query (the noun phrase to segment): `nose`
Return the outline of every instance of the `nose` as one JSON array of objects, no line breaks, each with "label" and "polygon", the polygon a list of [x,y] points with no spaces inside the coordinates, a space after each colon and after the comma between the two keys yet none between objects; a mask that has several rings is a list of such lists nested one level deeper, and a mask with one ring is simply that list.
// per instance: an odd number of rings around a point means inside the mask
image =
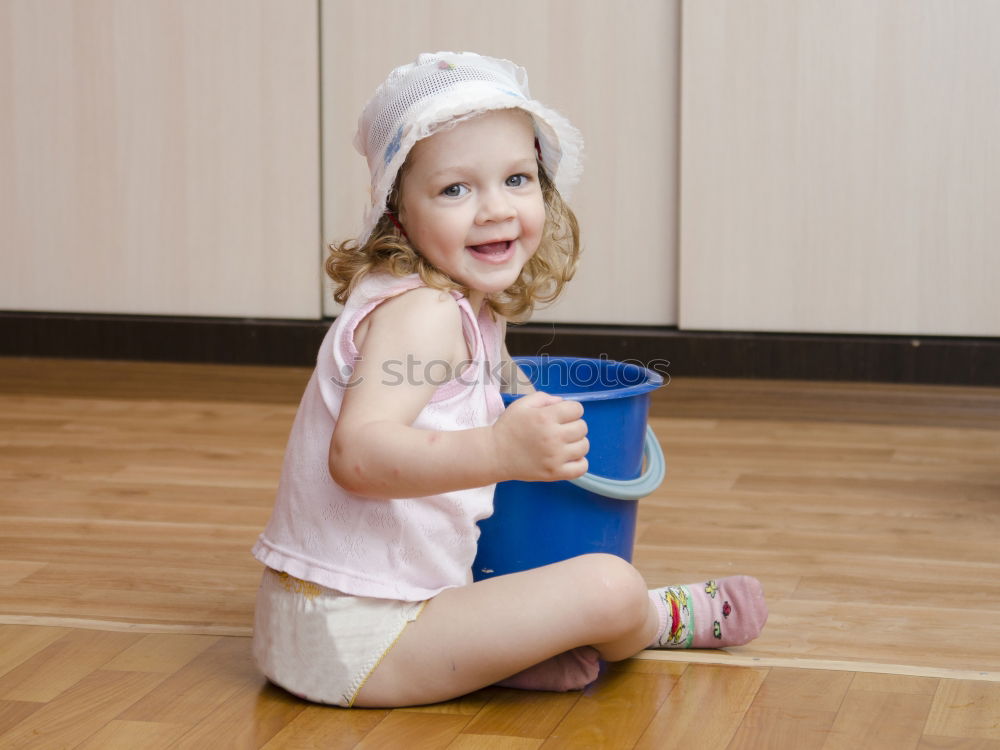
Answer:
[{"label": "nose", "polygon": [[497,223],[509,220],[516,216],[516,211],[512,201],[504,190],[495,188],[486,190],[481,193],[476,220],[478,224]]}]

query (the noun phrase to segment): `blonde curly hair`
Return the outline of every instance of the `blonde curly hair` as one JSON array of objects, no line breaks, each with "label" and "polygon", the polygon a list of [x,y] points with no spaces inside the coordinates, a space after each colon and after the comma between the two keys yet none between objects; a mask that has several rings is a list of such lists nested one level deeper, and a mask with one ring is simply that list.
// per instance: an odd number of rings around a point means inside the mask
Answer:
[{"label": "blonde curly hair", "polygon": [[[494,313],[514,322],[528,319],[536,305],[552,303],[561,293],[564,286],[574,275],[580,252],[579,227],[575,214],[562,198],[540,162],[538,172],[544,203],[546,217],[541,240],[536,252],[523,268],[517,280],[504,292],[486,297],[486,303]],[[325,263],[325,271],[334,283],[334,299],[341,304],[345,303],[353,290],[365,275],[374,272],[386,272],[398,277],[416,273],[427,286],[444,291],[456,290],[467,296],[470,291],[433,266],[418,254],[390,217],[398,213],[401,177],[405,170],[404,164],[387,199],[388,211],[379,220],[367,241],[361,245],[354,239],[329,245],[330,254]]]}]

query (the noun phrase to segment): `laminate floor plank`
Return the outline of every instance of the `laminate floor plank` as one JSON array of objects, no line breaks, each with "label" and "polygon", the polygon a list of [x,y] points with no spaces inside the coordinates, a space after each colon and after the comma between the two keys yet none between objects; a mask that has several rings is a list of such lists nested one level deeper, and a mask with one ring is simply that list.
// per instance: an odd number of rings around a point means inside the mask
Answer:
[{"label": "laminate floor plank", "polygon": [[1000,740],[1000,683],[994,683],[960,680],[941,680],[933,700],[925,731],[927,735],[979,740]]},{"label": "laminate floor plank", "polygon": [[0,736],[14,726],[18,724],[33,713],[46,705],[45,703],[39,702],[16,701],[0,700]]},{"label": "laminate floor plank", "polygon": [[256,750],[266,744],[306,708],[307,703],[260,679],[245,681],[216,708],[171,746],[174,750],[202,750],[206,748],[224,747],[233,750]]},{"label": "laminate floor plank", "polygon": [[127,648],[141,639],[140,635],[127,633],[92,630],[70,630],[0,678],[0,698],[7,700],[46,702],[50,701],[95,670],[100,668]]},{"label": "laminate floor plank", "polygon": [[12,750],[16,748],[38,748],[42,750],[56,750],[60,748],[73,748],[100,730],[129,706],[147,694],[165,679],[164,675],[132,672],[99,671],[93,671],[8,730],[0,735],[0,747]]},{"label": "laminate floor plank", "polygon": [[47,628],[32,627],[25,625],[0,625],[0,640],[4,645],[0,653],[0,678],[40,651],[69,633],[70,629],[57,627]]},{"label": "laminate floor plank", "polygon": [[821,750],[853,750],[857,748],[884,748],[888,750],[915,750],[921,738],[933,698],[929,695],[910,692],[880,692],[856,690],[851,689],[846,695],[826,740]]},{"label": "laminate floor plank", "polygon": [[465,696],[443,703],[409,707],[399,709],[407,712],[462,715],[470,717],[480,714],[495,698],[498,693],[505,692],[502,688],[491,687],[477,691]]},{"label": "laminate floor plank", "polygon": [[605,750],[616,750],[634,747],[677,681],[672,675],[618,671],[611,671],[602,675],[597,682],[587,688],[542,746],[545,750],[571,749],[585,747]]},{"label": "laminate floor plank", "polygon": [[805,669],[781,669],[773,668],[763,681],[739,729],[729,746],[730,750],[742,750],[765,747],[783,750],[822,748],[834,723],[853,680],[852,673]]},{"label": "laminate floor plank", "polygon": [[192,660],[218,641],[218,637],[187,634],[150,634],[145,636],[103,666],[104,670],[149,672],[170,674],[185,666]]},{"label": "laminate floor plank", "polygon": [[582,745],[629,748],[824,747],[1000,748],[1000,633],[996,625],[1000,601],[1000,389],[677,378],[653,395],[650,422],[665,451],[669,472],[663,485],[639,503],[634,562],[652,587],[747,572],[762,579],[772,613],[761,639],[724,652],[650,653],[609,668],[585,694],[528,693],[492,688],[441,705],[393,711],[349,710],[312,706],[267,684],[250,662],[248,636],[260,570],[248,551],[269,516],[287,437],[309,369],[0,358],[0,713],[0,746],[161,747],[175,746],[532,748]]},{"label": "laminate floor plank", "polygon": [[251,662],[249,638],[222,638],[191,661],[164,679],[156,688],[117,717],[124,720],[147,721],[194,726],[221,706],[241,689],[258,689],[266,682]]},{"label": "laminate floor plank", "polygon": [[891,674],[863,673],[856,673],[852,681],[850,691],[868,691],[884,693],[912,694],[917,695],[928,695],[932,696],[936,693],[940,680],[936,678],[913,677]]},{"label": "laminate floor plank", "polygon": [[407,748],[407,750],[443,750],[457,738],[469,721],[469,717],[464,715],[421,713],[402,711],[393,711],[373,728],[361,741],[354,746],[358,750],[381,750],[389,748]]},{"label": "laminate floor plank", "polygon": [[539,693],[509,689],[498,689],[492,700],[477,713],[464,731],[479,735],[500,735],[545,740],[581,697],[578,692],[562,693],[543,692]]},{"label": "laminate floor plank", "polygon": [[391,713],[387,710],[361,709],[345,709],[314,705],[308,705],[263,746],[261,750],[352,750],[382,721]]},{"label": "laminate floor plank", "polygon": [[168,750],[189,729],[185,725],[140,721],[132,721],[112,720],[73,750],[148,750]]},{"label": "laminate floor plank", "polygon": [[693,750],[716,750],[726,747],[737,731],[769,670],[699,665],[690,665],[683,673],[635,745],[636,750],[661,750],[665,748],[689,748]]},{"label": "laminate floor plank", "polygon": [[17,583],[47,567],[47,563],[41,562],[32,562],[8,560],[0,560],[0,586],[9,586]]},{"label": "laminate floor plank", "polygon": [[512,736],[480,735],[461,733],[447,746],[447,750],[536,750],[542,746],[543,741],[539,739],[534,739]]},{"label": "laminate floor plank", "polygon": [[1000,750],[1000,741],[945,737],[939,737],[924,735],[919,744],[917,750]]}]

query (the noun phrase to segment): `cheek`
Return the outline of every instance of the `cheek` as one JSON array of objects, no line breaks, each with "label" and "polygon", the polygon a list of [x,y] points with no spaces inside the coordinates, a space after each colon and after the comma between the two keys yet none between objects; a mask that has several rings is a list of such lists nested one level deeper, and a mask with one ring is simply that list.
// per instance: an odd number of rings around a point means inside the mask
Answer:
[{"label": "cheek", "polygon": [[545,211],[544,204],[540,204],[536,206],[532,213],[531,226],[532,224],[532,234],[540,239],[543,234],[545,224],[547,220],[547,216]]},{"label": "cheek", "polygon": [[433,238],[438,241],[447,241],[452,239],[458,232],[454,218],[446,212],[435,211],[437,212],[427,212],[422,215],[422,231],[429,238]]}]

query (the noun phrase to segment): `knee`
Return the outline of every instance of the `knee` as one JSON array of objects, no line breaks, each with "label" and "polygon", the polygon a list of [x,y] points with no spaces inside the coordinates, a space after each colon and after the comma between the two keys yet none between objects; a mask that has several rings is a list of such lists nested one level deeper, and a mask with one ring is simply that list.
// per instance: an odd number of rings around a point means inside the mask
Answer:
[{"label": "knee", "polygon": [[619,634],[641,628],[646,621],[649,605],[647,586],[643,578],[633,566],[617,556],[605,554],[591,554],[577,558],[581,567],[582,587],[586,589],[589,605],[587,609],[595,627],[607,630],[608,639],[617,638]]}]

